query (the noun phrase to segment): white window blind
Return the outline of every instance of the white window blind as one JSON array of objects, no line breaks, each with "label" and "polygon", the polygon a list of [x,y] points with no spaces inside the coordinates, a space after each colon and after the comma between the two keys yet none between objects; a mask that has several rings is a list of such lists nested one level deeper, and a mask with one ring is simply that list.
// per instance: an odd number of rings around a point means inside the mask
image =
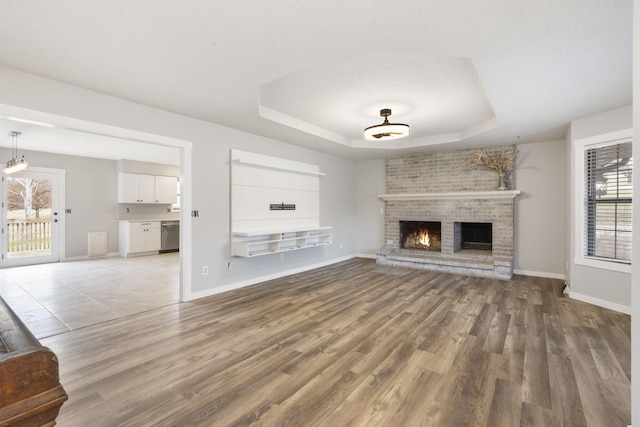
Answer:
[{"label": "white window blind", "polygon": [[628,142],[616,143],[586,149],[584,160],[585,169],[584,210],[585,215],[583,256],[611,261],[631,263],[632,209],[632,142]]}]

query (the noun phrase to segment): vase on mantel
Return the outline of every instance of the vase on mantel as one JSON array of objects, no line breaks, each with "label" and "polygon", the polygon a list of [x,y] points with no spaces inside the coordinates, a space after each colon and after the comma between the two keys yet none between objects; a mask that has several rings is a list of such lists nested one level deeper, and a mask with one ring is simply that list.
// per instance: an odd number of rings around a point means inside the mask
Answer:
[{"label": "vase on mantel", "polygon": [[508,188],[506,181],[506,177],[504,173],[499,173],[498,179],[498,183],[497,190],[507,190]]}]

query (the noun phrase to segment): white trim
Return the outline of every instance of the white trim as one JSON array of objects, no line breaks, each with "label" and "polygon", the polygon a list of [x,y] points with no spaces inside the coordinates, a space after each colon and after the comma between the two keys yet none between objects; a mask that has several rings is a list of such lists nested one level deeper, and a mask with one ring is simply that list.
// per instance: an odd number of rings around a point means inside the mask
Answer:
[{"label": "white trim", "polygon": [[372,259],[376,259],[376,254],[361,253],[357,253],[356,252],[355,257],[360,258]]},{"label": "white trim", "polygon": [[316,176],[325,176],[325,174],[321,172],[304,170],[293,168],[277,166],[278,165],[270,165],[262,163],[255,161],[251,161],[240,159],[233,159],[232,162],[258,167],[277,170],[285,171],[294,173],[305,174]]},{"label": "white trim", "polygon": [[569,290],[569,297],[576,300],[588,303],[616,311],[626,314],[631,314],[631,307],[620,304],[615,303],[605,300],[578,293]]},{"label": "white trim", "polygon": [[513,199],[522,192],[519,190],[498,190],[494,191],[471,191],[428,193],[409,193],[381,194],[377,196],[385,201],[400,200],[441,200],[464,199]]},{"label": "white trim", "polygon": [[191,300],[192,290],[192,259],[193,247],[192,243],[193,227],[191,214],[193,197],[192,192],[192,145],[188,144],[180,149],[180,176],[179,180],[181,188],[180,193],[181,202],[180,217],[180,251],[181,271],[179,289],[180,287],[180,301],[183,302]]},{"label": "white trim", "polygon": [[[4,258],[1,264],[1,268],[35,265],[45,263],[58,262],[65,258],[66,254],[66,217],[65,213],[66,209],[66,169],[31,166],[25,170],[17,173],[12,177],[19,177],[31,174],[36,174],[32,176],[45,176],[55,182],[57,181],[57,185],[54,185],[55,190],[52,194],[52,208],[56,208],[57,214],[57,222],[58,226],[53,237],[53,242],[56,244],[51,246],[51,255],[14,258]],[[1,246],[6,255],[7,249],[6,242],[3,242]],[[3,214],[6,221],[6,210]]]},{"label": "white trim", "polygon": [[608,261],[586,257],[584,254],[584,222],[585,218],[584,207],[584,191],[585,187],[584,174],[584,151],[588,149],[601,147],[611,145],[622,142],[630,142],[633,135],[633,128],[622,130],[580,139],[574,141],[574,200],[575,211],[574,226],[574,244],[575,252],[574,263],[579,265],[626,273],[631,273],[631,265],[613,261]]},{"label": "white trim", "polygon": [[59,220],[58,237],[58,262],[66,257],[66,174],[67,170],[58,168],[40,167],[34,166],[36,167],[29,167],[27,171],[43,173],[54,174],[58,176],[58,187],[59,185],[58,194],[59,198],[58,203]]},{"label": "white trim", "polygon": [[106,254],[108,255],[100,256],[95,256],[89,257],[91,256],[86,255],[71,257],[67,257],[63,259],[60,260],[60,262],[67,262],[84,261],[89,260],[102,259],[112,257],[118,257],[120,256],[119,252],[110,252]]},{"label": "white trim", "polygon": [[[625,263],[614,261],[609,261],[588,257],[581,255],[577,255],[574,259],[574,264],[595,268],[624,273],[631,274],[632,267],[630,263]],[[582,250],[582,247],[579,248]]]},{"label": "white trim", "polygon": [[304,272],[356,258],[353,254],[345,257],[338,258],[323,262],[294,269],[284,271],[276,273],[226,285],[189,294],[190,299],[184,301],[195,300],[206,297],[250,286],[271,280],[280,278],[295,274]]},{"label": "white trim", "polygon": [[625,129],[608,133],[574,140],[574,146],[582,150],[586,147],[593,148],[603,147],[611,145],[619,141],[632,138],[634,129],[630,128]]},{"label": "white trim", "polygon": [[534,271],[524,270],[518,270],[514,269],[514,274],[529,276],[538,277],[548,278],[553,279],[566,280],[566,276],[564,275],[565,274]]}]

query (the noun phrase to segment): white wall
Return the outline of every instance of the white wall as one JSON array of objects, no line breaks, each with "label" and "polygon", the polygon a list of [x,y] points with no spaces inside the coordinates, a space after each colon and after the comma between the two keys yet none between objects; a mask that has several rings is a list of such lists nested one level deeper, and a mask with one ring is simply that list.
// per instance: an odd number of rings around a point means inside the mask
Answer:
[{"label": "white wall", "polygon": [[384,246],[384,233],[385,217],[384,212],[385,202],[376,196],[386,193],[386,168],[385,159],[380,160],[360,161],[356,163],[356,178],[357,226],[357,255],[363,257],[375,257],[376,252]]},{"label": "white wall", "polygon": [[559,278],[564,278],[565,251],[564,246],[565,175],[564,170],[565,146],[563,141],[551,141],[516,145],[519,152],[516,163],[515,174],[515,189],[521,190],[522,194],[515,199],[514,233],[514,273],[528,275]]},{"label": "white wall", "polygon": [[[583,301],[629,313],[631,304],[631,281],[630,274],[580,265],[574,262],[575,252],[580,250],[575,243],[576,237],[573,230],[576,221],[581,221],[572,196],[571,196],[569,202],[570,227],[567,231],[569,251],[568,258],[570,269],[570,297]],[[632,106],[628,106],[576,120],[571,123],[568,140],[571,155],[566,164],[571,172],[569,176],[572,195],[578,190],[575,183],[575,169],[574,165],[576,153],[574,146],[575,140],[630,128],[632,127]]]},{"label": "white wall", "polygon": [[[189,224],[181,224],[182,228],[192,231],[192,266],[189,271],[192,277],[189,297],[198,297],[295,271],[351,257],[355,252],[356,230],[355,165],[353,161],[338,158],[199,120],[186,117],[12,70],[0,67],[0,105],[23,108],[25,113],[42,112],[54,115],[55,120],[62,121],[66,118],[75,125],[86,120],[88,129],[103,128],[126,135],[131,130],[157,136],[159,140],[192,142],[191,157],[182,162],[190,165],[192,193],[182,195],[189,200],[193,210],[199,210],[199,218],[186,218]],[[230,261],[229,210],[229,151],[234,148],[318,165],[325,174],[320,183],[320,224],[333,226],[334,244],[287,253],[284,261],[280,261],[278,254],[248,259],[235,258]],[[204,265],[209,266],[209,274],[205,277],[201,272]],[[187,172],[182,170],[184,182],[190,181]],[[228,270],[228,262],[233,262],[233,270]]]}]

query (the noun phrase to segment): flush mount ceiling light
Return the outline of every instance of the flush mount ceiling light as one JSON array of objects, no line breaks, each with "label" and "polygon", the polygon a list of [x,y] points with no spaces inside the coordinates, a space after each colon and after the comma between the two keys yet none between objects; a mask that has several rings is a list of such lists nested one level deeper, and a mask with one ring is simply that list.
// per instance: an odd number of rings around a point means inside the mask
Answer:
[{"label": "flush mount ceiling light", "polygon": [[382,109],[379,116],[384,117],[384,122],[381,124],[368,127],[364,130],[364,137],[368,140],[387,140],[403,138],[409,135],[409,125],[398,123],[389,123],[388,118],[391,114],[391,109]]},{"label": "flush mount ceiling light", "polygon": [[18,159],[17,148],[17,140],[19,135],[21,135],[21,132],[12,131],[10,134],[12,137],[12,142],[13,158],[5,163],[3,166],[3,172],[6,174],[10,174],[22,171],[28,168],[28,164],[24,158],[24,156]]}]

